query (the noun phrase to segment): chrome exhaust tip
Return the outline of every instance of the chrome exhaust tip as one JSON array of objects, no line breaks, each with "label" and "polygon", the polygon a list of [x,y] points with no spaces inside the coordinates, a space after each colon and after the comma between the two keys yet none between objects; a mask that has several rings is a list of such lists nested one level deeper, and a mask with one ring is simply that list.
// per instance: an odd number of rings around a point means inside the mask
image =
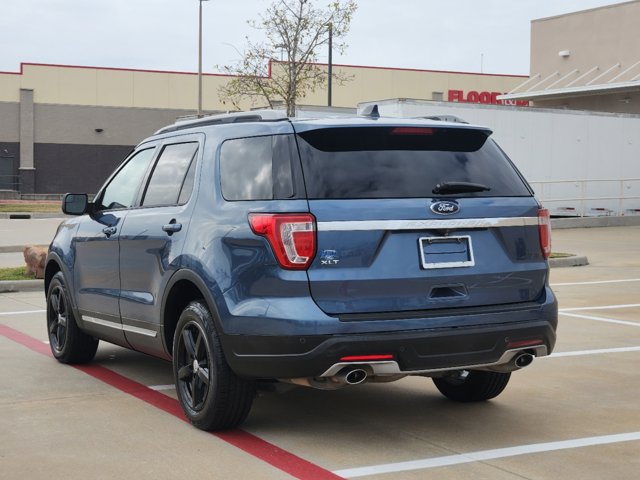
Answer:
[{"label": "chrome exhaust tip", "polygon": [[343,381],[350,385],[355,385],[363,383],[367,378],[368,374],[367,371],[361,368],[355,368],[351,369],[345,369],[337,375],[340,378],[345,380]]},{"label": "chrome exhaust tip", "polygon": [[514,361],[514,365],[518,368],[523,368],[531,364],[533,361],[535,357],[530,353],[522,353],[516,357]]}]

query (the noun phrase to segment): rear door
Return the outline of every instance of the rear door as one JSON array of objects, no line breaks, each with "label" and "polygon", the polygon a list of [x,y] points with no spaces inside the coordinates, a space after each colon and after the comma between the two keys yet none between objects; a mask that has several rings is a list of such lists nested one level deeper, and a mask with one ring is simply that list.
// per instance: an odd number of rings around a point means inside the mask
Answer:
[{"label": "rear door", "polygon": [[299,132],[298,141],[311,212],[317,219],[318,254],[308,272],[312,297],[327,314],[373,319],[377,313],[387,316],[423,315],[431,310],[511,304],[534,301],[542,294],[548,267],[541,253],[538,232],[538,205],[524,180],[497,146],[489,138],[490,130],[462,126],[418,126],[403,126],[322,128]]},{"label": "rear door", "polygon": [[159,152],[142,192],[139,206],[129,212],[122,226],[119,239],[120,253],[119,259],[120,279],[120,309],[123,327],[127,340],[134,348],[151,353],[160,353],[162,345],[159,337],[161,313],[161,295],[170,277],[180,266],[180,257],[190,222],[193,205],[190,201],[194,189],[197,158],[204,136],[200,134],[177,136],[166,140],[158,146]]}]

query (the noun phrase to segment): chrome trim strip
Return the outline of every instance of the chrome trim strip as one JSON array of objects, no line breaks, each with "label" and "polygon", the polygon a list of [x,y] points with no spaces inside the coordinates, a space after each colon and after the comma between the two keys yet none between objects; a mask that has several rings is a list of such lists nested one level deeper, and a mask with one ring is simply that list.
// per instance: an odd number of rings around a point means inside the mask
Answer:
[{"label": "chrome trim strip", "polygon": [[441,229],[474,229],[498,227],[529,226],[538,226],[538,217],[500,217],[498,218],[475,218],[453,219],[409,220],[378,220],[334,221],[317,222],[317,231],[362,231],[385,230],[418,230]]},{"label": "chrome trim strip", "polygon": [[138,334],[155,338],[157,335],[156,331],[133,326],[125,324],[121,324],[114,322],[84,315],[82,315],[82,320],[91,323],[114,329]]},{"label": "chrome trim strip", "polygon": [[396,361],[353,362],[343,362],[334,364],[319,377],[332,377],[336,375],[345,367],[358,367],[367,366],[372,369],[372,375],[377,376],[383,376],[403,374],[404,375],[418,375],[428,373],[434,373],[461,370],[472,370],[498,366],[508,364],[518,353],[534,349],[536,357],[548,356],[548,352],[545,345],[537,346],[506,351],[498,361],[486,364],[482,364],[462,366],[454,366],[443,368],[402,371]]}]

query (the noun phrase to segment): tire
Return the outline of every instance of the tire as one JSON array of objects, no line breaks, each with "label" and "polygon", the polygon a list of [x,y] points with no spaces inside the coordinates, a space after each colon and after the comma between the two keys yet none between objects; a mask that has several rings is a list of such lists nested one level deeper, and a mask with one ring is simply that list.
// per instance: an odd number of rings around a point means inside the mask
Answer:
[{"label": "tire", "polygon": [[441,393],[450,400],[461,402],[477,402],[489,400],[499,395],[506,387],[510,379],[511,373],[507,373],[484,371],[465,371],[467,370],[443,377],[433,378],[433,382]]},{"label": "tire", "polygon": [[57,272],[51,280],[47,293],[47,326],[49,342],[53,356],[62,363],[69,364],[81,364],[90,362],[95,357],[99,341],[95,338],[81,331],[77,325],[62,272]]},{"label": "tire", "polygon": [[173,366],[177,395],[182,408],[189,421],[199,429],[210,431],[234,428],[244,422],[250,410],[255,394],[255,383],[237,377],[226,362],[211,314],[202,299],[190,303],[182,312],[176,328],[173,344]]}]

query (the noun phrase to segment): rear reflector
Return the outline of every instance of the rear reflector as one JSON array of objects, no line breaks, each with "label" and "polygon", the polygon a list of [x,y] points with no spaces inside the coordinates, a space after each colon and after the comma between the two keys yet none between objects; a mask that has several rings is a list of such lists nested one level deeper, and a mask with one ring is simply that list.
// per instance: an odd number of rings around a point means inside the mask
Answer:
[{"label": "rear reflector", "polygon": [[267,239],[274,253],[279,264],[286,269],[300,270],[308,268],[315,256],[316,244],[316,224],[314,216],[308,213],[296,214],[265,214],[253,213],[248,215],[252,231],[258,235],[263,236]]},{"label": "rear reflector", "polygon": [[543,343],[545,342],[541,339],[537,339],[533,340],[513,341],[507,344],[507,348],[510,349],[526,347],[541,345],[545,344]]},{"label": "rear reflector", "polygon": [[539,210],[538,215],[539,233],[541,250],[543,255],[545,259],[548,259],[551,253],[551,232],[550,215],[548,210],[543,208]]},{"label": "rear reflector", "polygon": [[355,362],[374,361],[389,360],[393,360],[394,356],[391,354],[379,354],[377,355],[358,355],[341,357],[339,361],[350,362]]}]

